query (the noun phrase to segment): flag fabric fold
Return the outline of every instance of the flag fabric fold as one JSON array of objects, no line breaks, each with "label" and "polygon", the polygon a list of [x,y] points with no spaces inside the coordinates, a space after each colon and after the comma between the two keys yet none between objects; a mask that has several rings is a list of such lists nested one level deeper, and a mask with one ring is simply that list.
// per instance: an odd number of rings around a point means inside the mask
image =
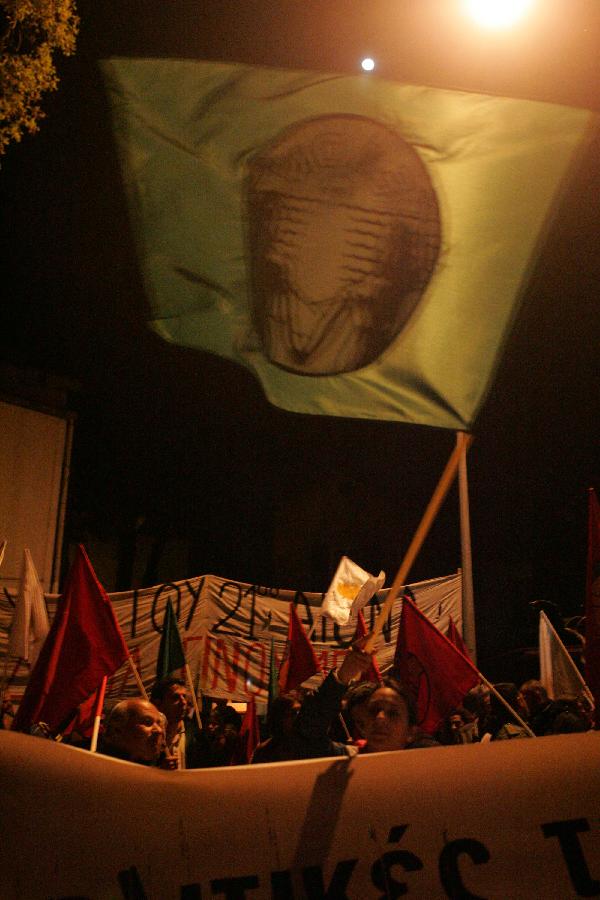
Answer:
[{"label": "flag fabric fold", "polygon": [[53,733],[64,725],[80,704],[96,691],[104,675],[112,675],[128,657],[128,649],[117,622],[111,602],[97,578],[83,546],[79,545],[65,584],[51,627],[31,675],[13,724],[13,730],[28,731],[33,724],[44,721]]},{"label": "flag fabric fold", "polygon": [[8,644],[8,654],[22,659],[34,665],[50,628],[47,610],[42,586],[29,549],[25,548],[23,554],[23,558],[20,581],[15,606],[15,611]]},{"label": "flag fabric fold", "polygon": [[286,693],[295,689],[320,670],[319,664],[311,642],[303,627],[293,602],[290,602],[290,609],[287,642],[284,659],[279,670],[279,693]]},{"label": "flag fabric fold", "polygon": [[343,555],[329,587],[324,597],[321,609],[321,614],[331,619],[341,626],[347,625],[351,618],[356,615],[383,586],[385,579],[385,574],[382,570],[376,578],[356,564],[349,558]]},{"label": "flag fabric fold", "polygon": [[380,79],[193,60],[114,58],[102,62],[153,328],[166,340],[230,358],[254,371],[271,403],[295,412],[395,420],[468,431],[486,396],[555,201],[593,119],[591,112],[547,103],[397,83]]},{"label": "flag fabric fold", "polygon": [[446,636],[457,649],[465,656],[470,659],[470,655],[463,638],[454,621],[452,616],[449,616],[449,621],[448,630]]},{"label": "flag fabric fold", "polygon": [[461,703],[466,693],[480,682],[480,675],[470,660],[458,650],[418,608],[406,595],[402,600],[402,609],[393,668],[395,672],[412,693],[415,700],[417,712],[417,724],[426,732],[433,733],[444,718]]},{"label": "flag fabric fold", "polygon": [[163,621],[163,626],[157,659],[156,680],[159,681],[185,666],[186,660],[175,614],[170,599],[167,599]]},{"label": "flag fabric fold", "polygon": [[586,575],[585,634],[586,682],[593,695],[595,708],[595,728],[600,730],[600,544],[600,507],[595,491],[590,488],[589,495],[588,518],[588,545]]},{"label": "flag fabric fold", "polygon": [[540,679],[551,699],[564,698],[576,698],[584,694],[591,701],[592,695],[576,665],[544,611],[541,611],[539,621],[539,645]]}]

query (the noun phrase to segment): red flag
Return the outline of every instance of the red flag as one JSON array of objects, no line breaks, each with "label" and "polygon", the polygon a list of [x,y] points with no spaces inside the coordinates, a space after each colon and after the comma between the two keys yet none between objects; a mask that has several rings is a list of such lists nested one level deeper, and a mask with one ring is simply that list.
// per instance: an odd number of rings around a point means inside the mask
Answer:
[{"label": "red flag", "polygon": [[83,546],[79,545],[76,556],[67,578],[63,594],[50,630],[31,675],[13,724],[13,730],[28,731],[33,723],[43,721],[53,733],[63,727],[76,708],[96,690],[104,675],[110,676],[127,658],[128,650],[115,617],[111,602],[97,578]]},{"label": "red flag", "polygon": [[97,716],[102,714],[105,692],[105,675],[101,684],[85,701],[79,705],[76,713],[67,727],[62,730],[62,735],[70,735],[74,733],[84,738],[91,738],[93,733],[95,720]]},{"label": "red flag", "polygon": [[286,655],[279,671],[279,687],[280,693],[286,693],[295,689],[313,675],[317,673],[320,669],[312,644],[304,630],[294,604],[290,601],[290,611]]},{"label": "red flag", "polygon": [[449,624],[447,633],[447,637],[451,642],[462,654],[468,658],[471,657],[461,634],[457,628],[451,616],[449,618]]},{"label": "red flag", "polygon": [[586,680],[594,698],[595,708],[595,728],[600,730],[600,506],[594,490],[589,490],[588,545],[586,583],[585,636]]},{"label": "red flag", "polygon": [[243,718],[238,738],[238,745],[233,755],[231,764],[234,765],[246,764],[250,763],[253,754],[260,741],[260,732],[256,709],[255,699],[253,695],[247,704],[246,710]]},{"label": "red flag", "polygon": [[[379,684],[382,680],[381,673],[375,656],[373,654],[371,664],[367,670],[360,677],[359,682],[366,681],[371,681]],[[362,610],[359,610],[355,632],[352,641],[352,645],[361,638],[366,636],[368,633]]]},{"label": "red flag", "polygon": [[425,732],[432,733],[446,716],[461,703],[466,693],[480,681],[479,673],[467,657],[458,650],[415,605],[409,598],[404,597],[394,662],[394,667],[415,698],[417,709],[417,723]]}]

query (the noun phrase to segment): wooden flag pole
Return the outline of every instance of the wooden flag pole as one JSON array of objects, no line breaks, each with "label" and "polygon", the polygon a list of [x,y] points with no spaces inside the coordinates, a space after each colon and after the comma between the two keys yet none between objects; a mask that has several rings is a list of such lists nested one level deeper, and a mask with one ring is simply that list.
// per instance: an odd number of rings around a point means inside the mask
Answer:
[{"label": "wooden flag pole", "polygon": [[139,690],[141,694],[145,701],[149,702],[149,698],[139,673],[132,658],[131,653],[128,653],[127,660],[130,666],[133,675]]},{"label": "wooden flag pole", "polygon": [[371,652],[378,636],[381,632],[395,600],[406,582],[407,576],[454,479],[456,474],[464,447],[465,451],[472,441],[472,437],[464,433],[459,433],[461,437],[453,451],[410,544],[379,615],[375,621],[373,629],[367,640],[364,648],[365,652]]},{"label": "wooden flag pole", "polygon": [[105,675],[102,680],[99,690],[96,706],[93,729],[90,747],[90,752],[96,752],[100,726],[104,704],[105,693],[108,677]]},{"label": "wooden flag pole", "polygon": [[197,697],[192,678],[190,667],[186,660],[185,668],[188,685],[192,700],[193,707],[196,720],[199,730],[202,730],[202,723],[198,706]]}]

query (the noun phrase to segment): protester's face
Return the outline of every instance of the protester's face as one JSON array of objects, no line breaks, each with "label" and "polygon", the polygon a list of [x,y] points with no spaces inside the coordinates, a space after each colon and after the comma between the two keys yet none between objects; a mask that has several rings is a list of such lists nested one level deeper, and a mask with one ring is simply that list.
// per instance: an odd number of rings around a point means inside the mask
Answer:
[{"label": "protester's face", "polygon": [[405,747],[412,733],[412,728],[409,723],[408,709],[404,700],[392,689],[388,687],[381,687],[374,692],[366,705],[366,715],[364,725],[364,733],[367,743],[367,749],[371,752],[394,750],[399,750]]},{"label": "protester's face", "polygon": [[128,720],[119,728],[115,734],[119,747],[126,752],[130,759],[142,762],[153,762],[159,757],[164,741],[163,716],[153,704],[143,701],[134,701],[131,706]]},{"label": "protester's face", "polygon": [[458,714],[452,714],[449,719],[450,728],[453,733],[459,732],[464,723],[463,722],[462,717]]},{"label": "protester's face", "polygon": [[215,713],[211,713],[209,720],[207,724],[207,731],[210,738],[217,738],[222,731],[222,726],[223,724],[219,716]]},{"label": "protester's face", "polygon": [[179,722],[186,715],[188,704],[188,698],[186,688],[182,685],[170,685],[160,703],[160,709],[165,715],[169,723]]}]

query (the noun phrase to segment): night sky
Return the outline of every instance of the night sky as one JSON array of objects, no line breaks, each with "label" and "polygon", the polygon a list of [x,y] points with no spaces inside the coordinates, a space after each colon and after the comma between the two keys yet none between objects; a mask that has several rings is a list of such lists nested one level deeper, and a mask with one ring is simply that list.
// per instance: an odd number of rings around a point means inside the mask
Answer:
[{"label": "night sky", "polygon": [[[130,587],[135,534],[152,549],[138,581],[148,584],[210,572],[244,581],[324,591],[343,552],[371,571],[386,570],[390,584],[455,442],[455,434],[421,426],[293,415],[269,406],[252,374],[222,359],[167,345],[145,328],[147,309],[136,261],[96,59],[111,55],[206,58],[357,73],[361,56],[374,56],[380,77],[600,108],[600,11],[596,0],[538,2],[539,11],[518,33],[485,34],[461,18],[455,2],[299,2],[81,2],[81,33],[76,56],[61,63],[61,89],[44,104],[48,114],[40,134],[10,149],[0,168],[4,294],[0,327],[3,360],[70,380],[70,406],[77,414],[65,541],[112,541],[118,558],[115,583],[104,583],[108,590]],[[476,421],[469,465],[477,633],[480,668],[491,677],[510,677],[520,664],[513,650],[535,642],[536,619],[528,604],[533,599],[551,599],[569,616],[583,612],[588,487],[600,488],[600,380],[599,249],[600,145],[597,140],[585,155],[540,256],[489,398]],[[410,582],[449,573],[460,567],[457,493],[453,489],[409,577]],[[169,564],[168,544],[186,541],[186,557]]]}]

